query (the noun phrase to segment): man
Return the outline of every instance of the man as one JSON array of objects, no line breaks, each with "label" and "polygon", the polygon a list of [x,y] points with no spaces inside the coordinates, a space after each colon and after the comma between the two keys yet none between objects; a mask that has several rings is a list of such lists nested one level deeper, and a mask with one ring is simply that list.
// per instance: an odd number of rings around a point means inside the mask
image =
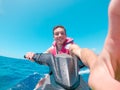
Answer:
[{"label": "man", "polygon": [[[59,25],[60,26],[56,26],[53,28],[53,32],[54,40],[53,44],[48,50],[47,49],[45,53],[50,53],[54,55],[55,57],[57,54],[61,54],[64,53],[68,54],[72,56],[75,55],[79,57],[80,59],[80,55],[79,55],[81,51],[81,49],[78,45],[74,44],[73,39],[67,37],[66,30],[64,27]],[[25,55],[27,59],[34,61],[33,58],[35,55],[33,52],[29,52]],[[36,88],[40,87],[43,83],[44,83],[45,79],[44,77],[37,85]]]}]

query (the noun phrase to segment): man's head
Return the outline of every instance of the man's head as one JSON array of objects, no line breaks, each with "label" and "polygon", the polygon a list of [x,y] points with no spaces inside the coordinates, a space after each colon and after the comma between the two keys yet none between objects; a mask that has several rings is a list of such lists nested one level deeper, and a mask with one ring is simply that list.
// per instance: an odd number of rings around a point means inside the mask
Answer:
[{"label": "man's head", "polygon": [[65,32],[66,35],[66,30],[64,26],[58,25],[54,27],[53,30],[53,34],[54,36],[54,31],[58,28],[62,28]]},{"label": "man's head", "polygon": [[57,45],[61,45],[65,42],[66,38],[66,29],[62,26],[55,26],[53,29],[54,40],[56,41]]}]

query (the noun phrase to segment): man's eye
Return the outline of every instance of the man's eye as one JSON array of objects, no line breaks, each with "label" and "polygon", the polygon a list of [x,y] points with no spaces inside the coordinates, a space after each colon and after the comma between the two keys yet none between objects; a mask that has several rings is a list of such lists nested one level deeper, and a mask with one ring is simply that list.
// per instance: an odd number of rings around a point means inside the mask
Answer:
[{"label": "man's eye", "polygon": [[62,31],[61,35],[65,35],[64,31],[63,33]]},{"label": "man's eye", "polygon": [[59,33],[55,33],[55,35],[59,35]]}]

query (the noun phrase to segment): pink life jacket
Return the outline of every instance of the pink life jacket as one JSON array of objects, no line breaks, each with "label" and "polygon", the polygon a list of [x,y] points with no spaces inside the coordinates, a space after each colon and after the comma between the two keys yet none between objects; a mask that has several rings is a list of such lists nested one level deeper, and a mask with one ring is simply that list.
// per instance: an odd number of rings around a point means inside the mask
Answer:
[{"label": "pink life jacket", "polygon": [[57,49],[55,40],[53,43],[52,48],[50,51],[50,53],[54,55],[54,56],[59,53],[59,54],[63,53],[70,54],[69,49],[70,44],[73,44],[73,39],[72,38],[68,38],[67,36],[66,40],[63,45],[61,50],[59,52]]}]

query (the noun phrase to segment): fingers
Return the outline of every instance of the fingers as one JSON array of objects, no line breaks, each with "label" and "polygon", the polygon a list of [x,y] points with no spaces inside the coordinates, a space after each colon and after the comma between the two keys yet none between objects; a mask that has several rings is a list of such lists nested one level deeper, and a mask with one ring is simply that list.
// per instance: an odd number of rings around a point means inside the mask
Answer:
[{"label": "fingers", "polygon": [[25,56],[24,54],[24,58],[31,60],[34,60],[32,59],[34,55],[34,53],[32,52],[28,52],[28,54],[27,52]]}]

